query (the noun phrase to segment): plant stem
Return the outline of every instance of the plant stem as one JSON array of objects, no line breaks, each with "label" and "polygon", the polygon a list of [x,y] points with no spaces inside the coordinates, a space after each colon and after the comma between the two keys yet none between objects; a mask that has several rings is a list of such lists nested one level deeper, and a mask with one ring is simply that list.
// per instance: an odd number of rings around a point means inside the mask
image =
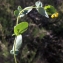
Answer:
[{"label": "plant stem", "polygon": [[18,23],[19,17],[17,17],[16,26]]},{"label": "plant stem", "polygon": [[15,52],[16,41],[16,37],[15,39],[14,42],[14,57],[15,63],[17,63]]},{"label": "plant stem", "polygon": [[36,7],[30,6],[32,7],[23,8],[25,9],[21,10],[19,14],[22,14],[23,11],[26,10],[33,8],[38,8]]},{"label": "plant stem", "polygon": [[[15,37],[14,44],[14,57],[15,63],[17,63],[16,55],[15,52],[16,40],[17,37]],[[19,17],[17,17],[16,26],[18,23],[18,21]]]},{"label": "plant stem", "polygon": [[[19,14],[23,14],[21,13],[24,12],[26,10],[34,8],[38,8],[36,7],[30,6],[31,7],[27,7],[22,10],[21,10]],[[16,26],[17,25],[19,20],[19,15],[17,18]],[[37,7],[39,8],[40,8],[42,7]]]},{"label": "plant stem", "polygon": [[[17,37],[15,37],[14,44],[14,57],[15,63],[17,63],[16,55],[15,52],[16,40]],[[18,23],[19,17],[17,17],[16,26]]]}]

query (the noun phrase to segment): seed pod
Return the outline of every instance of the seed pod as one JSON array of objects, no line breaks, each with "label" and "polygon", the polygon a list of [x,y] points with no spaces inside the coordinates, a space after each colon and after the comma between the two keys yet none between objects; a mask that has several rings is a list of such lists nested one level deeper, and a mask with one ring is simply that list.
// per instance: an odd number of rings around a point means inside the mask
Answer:
[{"label": "seed pod", "polygon": [[13,43],[13,47],[11,51],[9,52],[12,54],[14,54],[14,50],[15,50],[15,55],[17,55],[21,46],[22,42],[22,35],[18,35],[15,39],[15,43],[14,41],[15,45],[15,49],[14,49],[14,45]]}]

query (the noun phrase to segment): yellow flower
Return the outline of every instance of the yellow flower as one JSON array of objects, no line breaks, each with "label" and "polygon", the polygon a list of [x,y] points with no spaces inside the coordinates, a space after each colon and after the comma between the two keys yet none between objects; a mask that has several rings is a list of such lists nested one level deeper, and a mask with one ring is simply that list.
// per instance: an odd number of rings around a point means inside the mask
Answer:
[{"label": "yellow flower", "polygon": [[58,17],[59,15],[59,13],[57,11],[55,14],[55,17]]},{"label": "yellow flower", "polygon": [[55,14],[53,14],[52,13],[51,18],[54,18],[55,16]]},{"label": "yellow flower", "polygon": [[57,12],[53,14],[52,13],[51,18],[57,18],[59,15],[59,13]]}]

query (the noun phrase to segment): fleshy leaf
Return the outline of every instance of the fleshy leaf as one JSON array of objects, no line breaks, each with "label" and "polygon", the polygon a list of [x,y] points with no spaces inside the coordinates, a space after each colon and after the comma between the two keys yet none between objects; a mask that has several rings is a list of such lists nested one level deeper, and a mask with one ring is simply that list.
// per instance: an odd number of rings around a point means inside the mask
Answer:
[{"label": "fleshy leaf", "polygon": [[15,10],[14,13],[15,16],[18,16],[19,12],[18,10]]},{"label": "fleshy leaf", "polygon": [[37,1],[35,4],[37,8],[40,7],[44,6],[43,5],[41,1]]},{"label": "fleshy leaf", "polygon": [[56,12],[57,12],[55,8],[53,7],[55,6],[49,5],[47,6],[44,7],[44,8],[49,15],[51,15],[55,13]]},{"label": "fleshy leaf", "polygon": [[18,24],[19,25],[14,26],[14,34],[17,35],[24,33],[27,29],[28,27],[28,23],[26,22],[22,22]]},{"label": "fleshy leaf", "polygon": [[45,11],[43,7],[39,8],[36,10],[42,15],[48,18],[49,18],[48,13],[47,15],[46,9]]}]

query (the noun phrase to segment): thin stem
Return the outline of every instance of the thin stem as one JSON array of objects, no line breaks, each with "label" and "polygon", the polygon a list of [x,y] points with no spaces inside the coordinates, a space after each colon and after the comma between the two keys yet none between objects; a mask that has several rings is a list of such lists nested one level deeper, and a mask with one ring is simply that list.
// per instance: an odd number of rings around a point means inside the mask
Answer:
[{"label": "thin stem", "polygon": [[16,42],[16,38],[15,37],[14,44],[14,57],[15,63],[17,63],[17,61],[15,51]]},{"label": "thin stem", "polygon": [[[36,7],[30,6],[32,7],[27,7],[22,10],[21,10],[19,14],[22,14],[23,11],[33,8],[42,8],[40,7]],[[19,20],[19,15],[17,18],[16,26],[17,25]]]},{"label": "thin stem", "polygon": [[16,26],[18,23],[19,17],[17,17]]},{"label": "thin stem", "polygon": [[33,8],[38,8],[36,7],[31,6],[31,7],[24,8],[24,9],[20,11],[20,13],[21,15],[23,11],[26,10]]},{"label": "thin stem", "polygon": [[[17,63],[17,61],[15,51],[16,42],[16,38],[15,36],[14,45],[14,57],[15,63]],[[16,26],[18,23],[19,17],[17,17]]]},{"label": "thin stem", "polygon": [[[23,11],[33,8],[38,8],[36,7],[30,6],[32,7],[23,8],[25,9],[21,10],[19,14],[22,14]],[[19,15],[17,18],[16,26],[17,25],[19,20]],[[41,8],[40,6],[39,8]]]}]

